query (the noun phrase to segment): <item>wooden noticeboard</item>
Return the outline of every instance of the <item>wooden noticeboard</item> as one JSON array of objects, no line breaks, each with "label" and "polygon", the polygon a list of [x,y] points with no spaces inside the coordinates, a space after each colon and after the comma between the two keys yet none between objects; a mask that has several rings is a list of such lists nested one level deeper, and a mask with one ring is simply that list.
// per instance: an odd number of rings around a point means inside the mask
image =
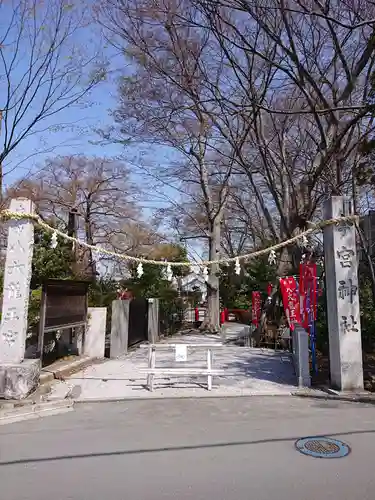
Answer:
[{"label": "wooden noticeboard", "polygon": [[88,289],[90,282],[84,281],[62,280],[49,280],[43,283],[42,290],[42,297],[40,315],[39,330],[38,349],[41,354],[43,352],[44,334],[50,332],[62,329],[72,328],[86,325],[87,317],[88,302],[87,298],[88,294]]}]

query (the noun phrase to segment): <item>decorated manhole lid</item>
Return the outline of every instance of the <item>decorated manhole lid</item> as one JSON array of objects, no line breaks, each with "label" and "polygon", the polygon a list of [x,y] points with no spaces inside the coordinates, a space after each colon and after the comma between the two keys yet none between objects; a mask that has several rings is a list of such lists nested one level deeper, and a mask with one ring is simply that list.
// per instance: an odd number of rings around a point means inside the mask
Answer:
[{"label": "decorated manhole lid", "polygon": [[348,455],[351,450],[349,446],[345,443],[338,440],[333,439],[326,437],[319,436],[315,437],[311,437],[299,439],[295,444],[297,450],[306,455],[312,456],[318,458],[342,458]]}]

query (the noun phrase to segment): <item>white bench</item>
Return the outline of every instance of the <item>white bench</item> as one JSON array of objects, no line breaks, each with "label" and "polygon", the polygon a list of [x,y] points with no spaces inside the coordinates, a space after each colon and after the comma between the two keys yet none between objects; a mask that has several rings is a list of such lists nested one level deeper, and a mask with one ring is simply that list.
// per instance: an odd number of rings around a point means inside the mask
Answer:
[{"label": "white bench", "polygon": [[[223,347],[223,344],[152,344],[143,347],[148,347],[148,367],[144,369],[140,369],[140,371],[147,374],[147,387],[150,391],[154,391],[154,377],[158,375],[166,375],[183,376],[187,375],[194,376],[207,376],[207,388],[210,392],[212,389],[213,375],[223,375],[226,371],[212,368],[213,361],[212,350]],[[174,368],[156,367],[156,350],[162,351],[174,349],[175,351],[176,361],[185,361],[185,359],[178,360],[177,357],[178,350],[182,348],[187,351],[189,348],[196,349],[206,349],[206,358],[207,368],[187,368],[189,367]]]}]

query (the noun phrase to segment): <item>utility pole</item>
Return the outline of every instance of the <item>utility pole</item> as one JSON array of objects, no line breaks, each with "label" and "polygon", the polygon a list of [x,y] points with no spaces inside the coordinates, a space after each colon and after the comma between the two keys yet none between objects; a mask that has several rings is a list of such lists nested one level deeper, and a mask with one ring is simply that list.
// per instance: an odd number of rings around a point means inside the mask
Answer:
[{"label": "utility pole", "polygon": [[[68,230],[67,232],[69,237],[77,237],[77,209],[73,208],[69,211],[68,218]],[[77,275],[79,271],[78,267],[78,256],[77,254],[78,250],[77,246],[75,242],[73,242],[72,246],[72,250],[73,260],[72,269],[74,274]]]},{"label": "utility pole", "polygon": [[[0,157],[0,205],[2,205],[3,197],[3,170],[2,161]],[[3,110],[0,110],[0,137],[1,139],[2,128],[3,114]],[[1,145],[0,147],[0,153],[1,151]]]}]

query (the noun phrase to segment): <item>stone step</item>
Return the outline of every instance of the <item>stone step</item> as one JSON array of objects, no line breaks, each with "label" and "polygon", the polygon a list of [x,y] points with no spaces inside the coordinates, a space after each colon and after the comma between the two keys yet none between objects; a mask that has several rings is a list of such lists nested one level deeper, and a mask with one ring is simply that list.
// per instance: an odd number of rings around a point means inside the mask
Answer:
[{"label": "stone step", "polygon": [[0,425],[38,418],[64,413],[74,410],[74,406],[73,401],[65,400],[63,401],[56,401],[40,403],[32,405],[28,404],[0,410]]}]

